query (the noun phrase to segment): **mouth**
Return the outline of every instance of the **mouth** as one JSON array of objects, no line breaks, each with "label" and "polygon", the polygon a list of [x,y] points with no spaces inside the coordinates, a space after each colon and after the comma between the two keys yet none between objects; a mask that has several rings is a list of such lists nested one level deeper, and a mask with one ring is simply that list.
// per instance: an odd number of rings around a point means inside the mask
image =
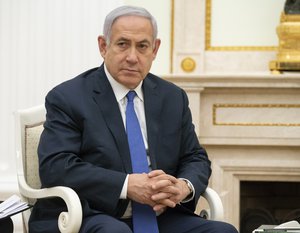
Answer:
[{"label": "mouth", "polygon": [[134,69],[123,69],[124,72],[134,73],[138,73],[138,71]]}]

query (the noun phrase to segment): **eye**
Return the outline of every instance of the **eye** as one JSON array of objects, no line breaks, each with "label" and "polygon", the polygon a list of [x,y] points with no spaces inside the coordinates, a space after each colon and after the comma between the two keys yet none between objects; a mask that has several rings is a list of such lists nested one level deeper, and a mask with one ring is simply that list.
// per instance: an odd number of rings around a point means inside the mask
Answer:
[{"label": "eye", "polygon": [[145,44],[140,44],[140,48],[147,48],[147,45]]},{"label": "eye", "polygon": [[124,42],[119,42],[116,44],[120,47],[123,47],[127,44]]},{"label": "eye", "polygon": [[138,49],[143,51],[148,49],[149,47],[150,46],[146,43],[142,43],[138,44]]},{"label": "eye", "polygon": [[121,39],[116,41],[116,45],[118,49],[123,50],[127,49],[130,45],[130,42],[127,40]]}]

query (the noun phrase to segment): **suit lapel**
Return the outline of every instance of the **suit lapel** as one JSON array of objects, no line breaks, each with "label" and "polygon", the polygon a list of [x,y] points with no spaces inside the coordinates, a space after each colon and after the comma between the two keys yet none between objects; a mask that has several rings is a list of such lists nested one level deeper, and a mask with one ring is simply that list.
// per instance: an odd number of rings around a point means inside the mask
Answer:
[{"label": "suit lapel", "polygon": [[[96,77],[94,78],[93,93],[93,97],[95,101],[99,107],[108,127],[110,130],[114,138],[123,162],[126,173],[132,173],[130,153],[129,150],[126,132],[123,123],[118,104],[116,100],[111,86],[105,74],[103,66],[101,66],[98,70]],[[143,87],[145,106],[145,111],[147,130],[149,153],[152,169],[157,169],[156,157],[157,155],[157,143],[159,131],[159,121],[162,103],[159,95],[159,91],[157,85],[151,77],[147,77],[143,83]]]},{"label": "suit lapel", "polygon": [[160,98],[159,95],[159,91],[156,83],[149,77],[147,77],[144,81],[143,86],[145,106],[145,111],[147,130],[148,142],[149,150],[149,154],[151,162],[152,170],[157,169],[156,157],[157,155],[157,143],[159,131],[159,122],[161,110],[162,103]]},{"label": "suit lapel", "polygon": [[110,84],[105,74],[103,66],[101,66],[98,71],[100,71],[96,73],[99,74],[95,79],[93,87],[94,88],[93,93],[93,97],[95,101],[99,107],[108,127],[110,130],[114,138],[123,162],[125,170],[128,174],[132,172],[130,154],[125,130],[120,112],[119,107],[112,89]]}]

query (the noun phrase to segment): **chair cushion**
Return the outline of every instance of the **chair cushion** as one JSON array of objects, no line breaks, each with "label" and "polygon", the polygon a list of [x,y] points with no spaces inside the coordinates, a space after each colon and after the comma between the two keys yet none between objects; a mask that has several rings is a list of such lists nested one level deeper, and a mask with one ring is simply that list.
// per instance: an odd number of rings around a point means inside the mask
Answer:
[{"label": "chair cushion", "polygon": [[40,124],[32,126],[26,126],[25,133],[25,155],[22,155],[26,158],[23,158],[25,162],[24,167],[24,174],[27,182],[30,187],[37,189],[41,187],[41,184],[39,176],[39,167],[38,160],[37,149],[39,142],[40,136],[43,130],[43,123],[40,123]]}]

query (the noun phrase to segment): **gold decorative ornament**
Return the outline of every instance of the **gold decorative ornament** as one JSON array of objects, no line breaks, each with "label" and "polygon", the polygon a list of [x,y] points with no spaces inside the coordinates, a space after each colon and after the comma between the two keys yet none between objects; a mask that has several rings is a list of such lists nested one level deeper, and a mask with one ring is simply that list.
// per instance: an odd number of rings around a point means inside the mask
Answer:
[{"label": "gold decorative ornament", "polygon": [[279,73],[282,71],[300,71],[300,14],[285,14],[284,11],[281,15],[280,23],[276,29],[279,40],[279,45],[276,60],[271,61],[268,65],[273,74]]},{"label": "gold decorative ornament", "polygon": [[187,57],[183,59],[181,63],[181,68],[186,72],[191,72],[195,70],[196,64],[195,60],[194,59],[190,57]]}]

